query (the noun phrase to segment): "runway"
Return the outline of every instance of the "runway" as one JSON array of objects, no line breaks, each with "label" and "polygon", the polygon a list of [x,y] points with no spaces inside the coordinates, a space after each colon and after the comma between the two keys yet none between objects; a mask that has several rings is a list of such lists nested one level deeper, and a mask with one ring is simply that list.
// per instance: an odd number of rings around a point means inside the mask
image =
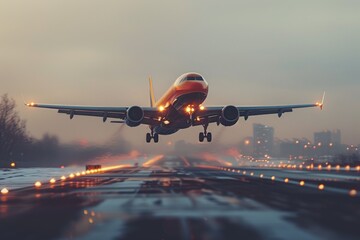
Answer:
[{"label": "runway", "polygon": [[65,180],[57,179],[54,183],[44,182],[40,187],[30,186],[20,188],[1,195],[0,220],[0,239],[357,239],[360,234],[359,222],[360,216],[360,172],[355,170],[312,170],[302,169],[217,166],[210,165],[208,161],[181,157],[157,156],[140,166],[120,165],[106,168],[98,172],[80,172],[67,176]]}]

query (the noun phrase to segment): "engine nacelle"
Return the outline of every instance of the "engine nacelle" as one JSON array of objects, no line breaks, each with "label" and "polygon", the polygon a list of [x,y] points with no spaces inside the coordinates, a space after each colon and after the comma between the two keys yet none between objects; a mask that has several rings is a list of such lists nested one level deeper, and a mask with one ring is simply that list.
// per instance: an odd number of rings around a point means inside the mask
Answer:
[{"label": "engine nacelle", "polygon": [[222,125],[227,126],[231,126],[237,123],[237,122],[239,118],[239,113],[238,109],[234,106],[230,105],[226,106],[222,109],[221,115],[219,119],[219,121]]},{"label": "engine nacelle", "polygon": [[126,119],[125,121],[128,126],[133,127],[139,126],[144,117],[144,112],[142,108],[138,106],[133,106],[129,108],[128,109],[126,113]]}]

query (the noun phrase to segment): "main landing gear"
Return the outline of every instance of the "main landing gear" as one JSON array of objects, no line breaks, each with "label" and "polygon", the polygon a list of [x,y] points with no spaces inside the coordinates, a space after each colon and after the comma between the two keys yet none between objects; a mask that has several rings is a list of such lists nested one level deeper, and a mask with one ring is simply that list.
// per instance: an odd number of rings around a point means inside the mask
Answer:
[{"label": "main landing gear", "polygon": [[199,135],[199,141],[202,142],[203,142],[206,137],[207,142],[211,142],[212,140],[212,136],[211,132],[207,132],[207,130],[208,124],[204,124],[206,125],[203,125],[204,129],[204,132],[200,132]]},{"label": "main landing gear", "polygon": [[151,141],[152,138],[156,144],[159,140],[159,136],[158,133],[154,133],[152,129],[151,132],[152,133],[147,133],[146,136],[146,142],[148,143],[152,142]]}]

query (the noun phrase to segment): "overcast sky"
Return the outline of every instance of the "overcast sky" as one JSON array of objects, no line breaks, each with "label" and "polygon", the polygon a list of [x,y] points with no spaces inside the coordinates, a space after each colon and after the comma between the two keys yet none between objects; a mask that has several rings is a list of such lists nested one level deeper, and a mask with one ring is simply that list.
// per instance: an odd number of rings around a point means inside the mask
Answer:
[{"label": "overcast sky", "polygon": [[[180,74],[192,71],[200,72],[209,82],[209,96],[204,105],[260,105],[310,103],[321,99],[322,91],[326,90],[326,104],[323,111],[316,109],[305,109],[286,114],[280,119],[275,115],[254,117],[245,122],[242,118],[236,126],[226,128],[213,125],[209,128],[219,140],[228,143],[235,143],[244,137],[252,134],[252,123],[260,123],[275,126],[275,136],[279,138],[307,137],[312,140],[314,131],[340,129],[344,143],[360,143],[360,1],[304,0],[300,1],[282,0],[247,1],[235,0],[225,1],[209,0],[153,1],[115,0],[98,1],[86,0],[0,0],[0,94],[7,93],[17,101],[20,115],[27,120],[28,131],[36,138],[47,132],[57,134],[63,142],[85,139],[99,143],[108,140],[119,127],[95,118],[75,117],[71,122],[68,117],[50,110],[25,108],[21,102],[32,100],[39,102],[70,104],[124,106],[138,105],[149,106],[147,78],[150,74],[154,78],[155,95],[159,98]],[[193,129],[184,130],[174,135],[161,137],[161,145],[181,139],[196,143],[200,127]],[[133,143],[143,147],[147,126],[135,128],[124,128],[122,134]]]}]

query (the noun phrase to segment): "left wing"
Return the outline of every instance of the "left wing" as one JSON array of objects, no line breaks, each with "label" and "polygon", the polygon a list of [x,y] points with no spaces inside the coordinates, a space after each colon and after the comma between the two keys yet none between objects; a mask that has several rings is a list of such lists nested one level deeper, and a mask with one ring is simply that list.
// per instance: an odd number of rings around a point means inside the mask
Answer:
[{"label": "left wing", "polygon": [[[50,104],[32,103],[34,102],[26,104],[26,106],[31,107],[43,108],[54,109],[58,110],[58,113],[61,113],[69,115],[71,120],[75,115],[85,116],[102,117],[104,123],[108,118],[111,118],[125,120],[127,110],[131,107],[103,107],[87,106],[83,106],[57,105]],[[148,107],[144,107],[146,108],[142,108],[144,112],[144,117],[140,124],[153,125],[159,124],[159,121],[157,119],[157,114],[158,112],[156,108]],[[112,122],[118,122],[117,120]]]},{"label": "left wing", "polygon": [[[323,107],[325,92],[321,103],[305,104],[289,105],[267,106],[230,106],[237,109],[239,117],[244,117],[245,121],[251,116],[262,115],[273,114],[277,114],[279,118],[284,113],[291,112],[295,109],[302,108],[319,107],[322,109]],[[207,107],[203,110],[195,111],[193,118],[195,119],[193,125],[201,125],[205,123],[219,122],[223,109],[227,106],[220,106],[216,107]]]}]

